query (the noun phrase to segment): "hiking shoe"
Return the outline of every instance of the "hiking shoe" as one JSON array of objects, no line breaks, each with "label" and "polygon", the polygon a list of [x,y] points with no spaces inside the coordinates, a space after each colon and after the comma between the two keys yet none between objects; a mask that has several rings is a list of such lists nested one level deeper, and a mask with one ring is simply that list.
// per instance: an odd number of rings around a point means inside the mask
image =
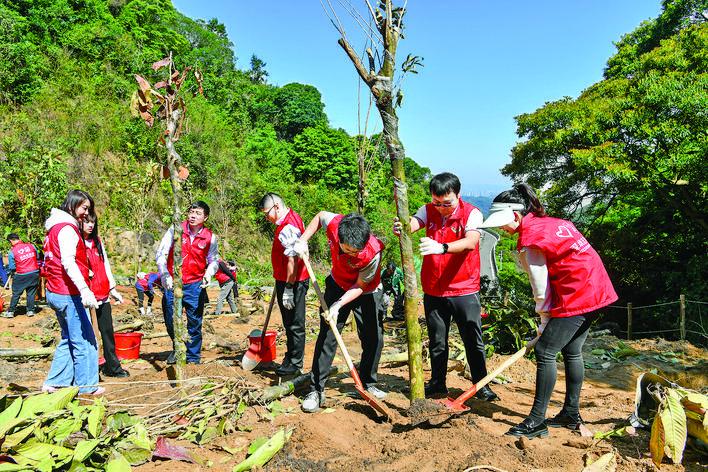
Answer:
[{"label": "hiking shoe", "polygon": [[494,393],[488,385],[483,386],[474,396],[476,399],[489,402],[498,401],[499,399],[498,395]]},{"label": "hiking shoe", "polygon": [[175,351],[171,351],[166,360],[166,363],[170,365],[174,365],[176,362],[176,355]]},{"label": "hiking shoe", "polygon": [[122,368],[117,369],[119,370],[113,371],[109,371],[106,369],[102,369],[102,374],[108,377],[112,377],[121,378],[129,377],[130,375],[128,371]]},{"label": "hiking shoe", "polygon": [[0,314],[3,318],[14,318],[14,313],[12,312],[4,311],[6,312],[2,312],[2,314]]},{"label": "hiking shoe", "polygon": [[369,393],[377,399],[382,400],[387,396],[387,392],[385,392],[381,390],[377,387],[373,385],[370,386],[365,389]]},{"label": "hiking shoe", "polygon": [[546,437],[549,435],[545,420],[538,423],[531,419],[528,418],[519,424],[513,427],[505,434],[517,437],[525,437],[529,439],[532,439],[536,437]]},{"label": "hiking shoe", "polygon": [[302,411],[310,413],[315,412],[319,410],[321,406],[323,406],[326,398],[324,392],[311,391],[311,392],[307,394],[303,401],[302,406]]},{"label": "hiking shoe", "polygon": [[557,428],[564,427],[575,431],[579,429],[584,422],[580,415],[572,415],[562,410],[555,417],[547,419],[546,422],[547,426]]},{"label": "hiking shoe", "polygon": [[31,311],[28,311],[26,314],[27,317],[31,317],[35,316],[35,312]]},{"label": "hiking shoe", "polygon": [[442,396],[447,395],[448,391],[447,387],[438,383],[430,383],[426,384],[424,388],[426,397]]},{"label": "hiking shoe", "polygon": [[298,367],[288,362],[284,362],[281,366],[276,369],[275,373],[280,377],[291,376],[296,375],[300,375],[301,371]]}]

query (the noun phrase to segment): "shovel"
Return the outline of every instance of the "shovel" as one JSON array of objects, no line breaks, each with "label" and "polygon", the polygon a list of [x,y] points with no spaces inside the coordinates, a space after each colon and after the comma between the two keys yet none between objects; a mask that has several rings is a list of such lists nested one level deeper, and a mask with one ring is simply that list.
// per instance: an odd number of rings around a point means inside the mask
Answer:
[{"label": "shovel", "polygon": [[[350,371],[351,376],[354,381],[355,388],[359,394],[367,403],[388,420],[393,419],[387,408],[377,401],[364,387],[362,382],[343,341],[336,324],[336,320],[328,320],[330,328],[335,336],[339,347],[340,348]],[[313,286],[317,294],[323,310],[322,316],[327,320],[329,313],[329,308],[325,300],[322,292],[319,286],[307,255],[303,255],[302,258],[307,270]]]},{"label": "shovel", "polygon": [[260,342],[257,347],[254,342],[250,344],[248,349],[242,359],[242,368],[247,371],[253,370],[260,362],[262,358],[261,352],[263,348],[269,322],[275,300],[277,297],[276,293],[274,289],[272,294],[264,324],[263,330],[259,332],[259,330],[255,329],[249,334],[249,337],[253,337],[261,335]]},{"label": "shovel", "polygon": [[105,364],[105,359],[102,355],[102,339],[99,332],[96,308],[90,307],[89,309],[91,318],[91,322],[95,339],[96,339],[97,351],[99,358],[99,366]]},{"label": "shovel", "polygon": [[505,370],[527,354],[539,340],[540,336],[538,336],[532,340],[523,348],[519,350],[494,370],[467,390],[456,399],[449,398],[438,400],[439,403],[456,413],[467,411],[470,408],[463,404],[476,394],[479,390],[485,386]]}]

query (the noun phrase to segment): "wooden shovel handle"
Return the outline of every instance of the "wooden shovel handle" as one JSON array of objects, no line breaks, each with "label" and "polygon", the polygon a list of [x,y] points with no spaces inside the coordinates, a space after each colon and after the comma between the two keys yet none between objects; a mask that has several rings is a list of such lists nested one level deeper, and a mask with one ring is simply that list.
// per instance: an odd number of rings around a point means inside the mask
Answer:
[{"label": "wooden shovel handle", "polygon": [[327,320],[345,359],[346,363],[352,374],[353,379],[357,385],[362,386],[362,384],[352,360],[347,350],[343,340],[336,325],[336,320],[329,320],[329,308],[326,302],[323,294],[316,279],[314,272],[310,263],[308,255],[303,255],[301,258],[305,265],[313,286],[317,294],[323,310],[322,316]]},{"label": "wooden shovel handle", "polygon": [[[90,309],[89,307],[90,313],[92,326],[97,345],[97,350],[100,358],[102,349],[102,339],[99,332],[96,308],[92,307]],[[108,303],[108,301],[105,302]]]},{"label": "wooden shovel handle", "polygon": [[274,304],[275,299],[277,298],[277,293],[274,285],[273,291],[269,305],[268,311],[265,320],[264,325],[261,336],[260,345],[262,349],[268,326]]}]

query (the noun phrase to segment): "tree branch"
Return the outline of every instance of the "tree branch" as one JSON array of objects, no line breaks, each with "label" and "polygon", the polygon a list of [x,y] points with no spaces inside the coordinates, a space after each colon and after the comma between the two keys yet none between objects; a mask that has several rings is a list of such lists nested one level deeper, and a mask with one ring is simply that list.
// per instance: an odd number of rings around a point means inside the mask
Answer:
[{"label": "tree branch", "polygon": [[356,53],[348,42],[344,37],[340,37],[338,43],[343,49],[354,65],[359,75],[364,82],[371,88],[373,81],[371,74],[369,74]]}]

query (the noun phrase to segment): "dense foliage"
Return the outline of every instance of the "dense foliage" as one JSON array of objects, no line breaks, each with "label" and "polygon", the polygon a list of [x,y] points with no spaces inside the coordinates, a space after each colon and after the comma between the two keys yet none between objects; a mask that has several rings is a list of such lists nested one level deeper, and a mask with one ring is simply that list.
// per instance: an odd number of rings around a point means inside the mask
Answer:
[{"label": "dense foliage", "polygon": [[[705,162],[708,150],[708,4],[705,0],[663,0],[663,13],[658,18],[645,22],[616,43],[617,52],[608,60],[603,80],[589,87],[577,98],[565,98],[548,103],[534,112],[517,117],[518,135],[523,139],[512,151],[512,162],[502,170],[514,179],[526,180],[541,190],[551,214],[574,220],[601,254],[624,301],[644,305],[658,301],[677,301],[681,292],[693,300],[708,300],[708,283],[706,276],[708,167]],[[674,317],[663,311],[657,317]]]},{"label": "dense foliage", "polygon": [[[255,204],[268,190],[280,193],[307,221],[321,208],[344,213],[356,210],[357,156],[363,148],[367,164],[365,212],[376,232],[387,242],[387,257],[396,258],[398,251],[389,229],[394,213],[389,165],[378,137],[351,137],[344,130],[330,128],[319,90],[310,85],[293,83],[278,87],[267,83],[266,63],[253,55],[249,71],[236,68],[234,48],[218,20],[192,20],[176,11],[169,0],[19,0],[0,4],[0,232],[4,235],[14,230],[37,242],[43,237],[42,223],[51,206],[57,206],[67,188],[82,187],[96,198],[103,234],[118,234],[126,230],[158,237],[169,221],[167,181],[160,181],[160,168],[154,164],[164,159],[164,149],[157,146],[158,133],[130,114],[130,99],[136,87],[132,74],[140,74],[152,82],[158,78],[149,65],[172,52],[178,67],[198,66],[204,75],[204,97],[196,96],[188,102],[186,132],[176,145],[190,172],[186,190],[190,199],[202,198],[212,206],[211,225],[222,238],[222,255],[238,260],[242,280],[265,282],[269,276],[269,239],[273,229],[256,210]],[[424,203],[430,171],[407,159],[413,206]],[[114,264],[126,276],[136,269],[134,257],[118,257]],[[315,239],[314,257],[322,257],[325,247],[321,238]],[[138,264],[148,270],[152,262],[148,250]]]}]

